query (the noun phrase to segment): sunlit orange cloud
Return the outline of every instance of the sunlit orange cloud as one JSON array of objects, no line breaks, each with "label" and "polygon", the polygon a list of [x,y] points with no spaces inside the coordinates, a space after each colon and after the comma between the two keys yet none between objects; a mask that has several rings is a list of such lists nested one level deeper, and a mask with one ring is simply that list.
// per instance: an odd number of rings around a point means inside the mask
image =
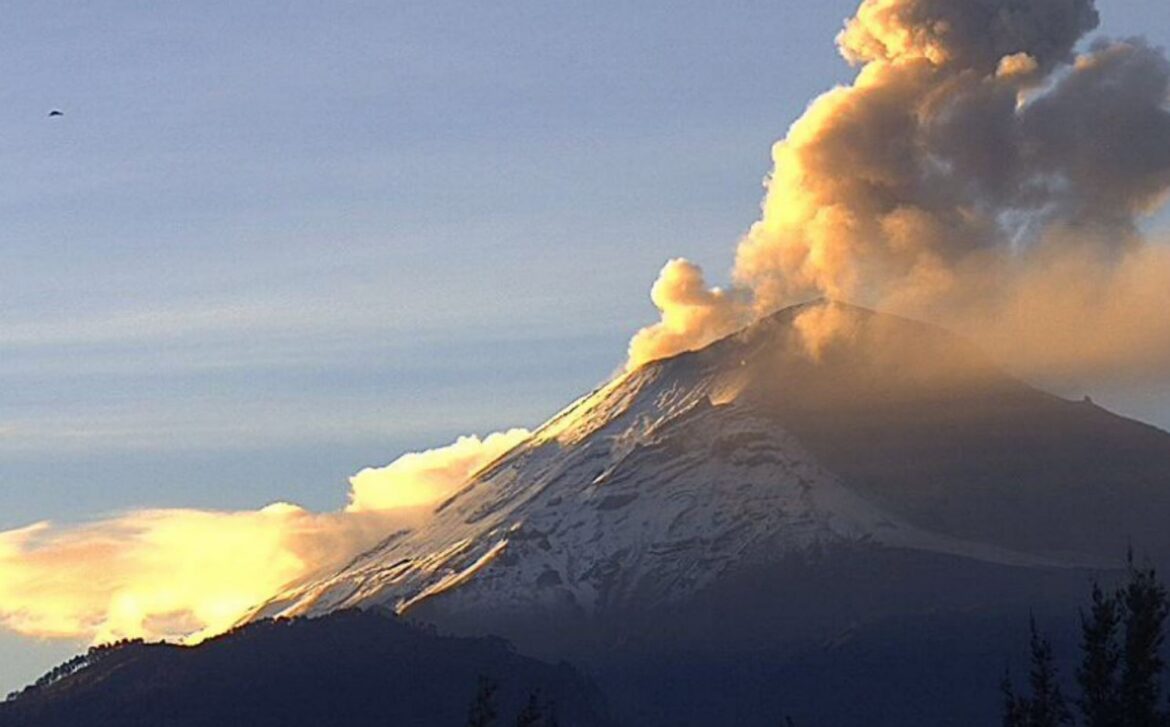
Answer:
[{"label": "sunlit orange cloud", "polygon": [[[1165,313],[1170,302],[1170,244],[1150,241],[1103,263],[1097,249],[1063,250],[1052,259],[1020,268],[1013,277],[1006,273],[996,277],[997,286],[981,285],[982,298],[976,303],[957,303],[940,312],[939,319],[967,333],[997,358],[1025,377],[1079,384],[1105,379],[1143,384],[1166,380],[1170,373],[1170,317]],[[906,309],[927,313],[925,307],[908,305]]]},{"label": "sunlit orange cloud", "polygon": [[452,487],[465,481],[479,469],[510,450],[530,436],[530,431],[520,428],[490,434],[482,439],[474,435],[460,437],[451,445],[422,452],[405,454],[386,467],[364,469],[350,478],[351,490],[349,512],[365,512],[425,505],[443,500],[452,492]]},{"label": "sunlit orange cloud", "polygon": [[[775,146],[761,216],[738,243],[729,289],[710,288],[694,265],[680,278],[675,260],[661,274],[652,295],[662,320],[640,331],[631,342],[630,367],[696,348],[782,306],[814,299],[841,300],[935,321],[972,337],[1022,371],[1093,366],[1097,370],[1170,374],[1164,358],[1150,357],[1170,341],[1161,316],[1147,314],[1153,292],[1170,280],[1170,258],[1139,233],[1139,222],[1163,206],[1170,188],[1170,61],[1139,39],[1096,41],[1078,55],[1076,43],[1099,23],[1092,0],[986,0],[864,0],[837,39],[840,52],[858,70],[855,79],[818,97]],[[837,316],[808,316],[802,328],[822,346]],[[1031,336],[1026,347],[1005,345],[1021,334]]]},{"label": "sunlit orange cloud", "polygon": [[701,267],[685,259],[679,258],[667,262],[651,290],[651,298],[661,315],[660,322],[642,329],[630,340],[627,367],[633,369],[649,361],[684,350],[699,348],[748,323],[752,317],[750,302],[745,296],[706,286]]},{"label": "sunlit orange cloud", "polygon": [[137,511],[87,524],[64,526],[42,523],[0,534],[0,624],[22,634],[53,638],[84,638],[99,642],[131,637],[198,640],[230,628],[245,614],[293,583],[339,567],[393,531],[415,526],[428,516],[432,506],[454,492],[473,473],[528,436],[522,429],[484,437],[463,437],[448,447],[404,455],[386,468],[362,471],[354,477],[350,505],[344,511],[318,514],[284,502],[251,512],[220,512],[177,509]]}]

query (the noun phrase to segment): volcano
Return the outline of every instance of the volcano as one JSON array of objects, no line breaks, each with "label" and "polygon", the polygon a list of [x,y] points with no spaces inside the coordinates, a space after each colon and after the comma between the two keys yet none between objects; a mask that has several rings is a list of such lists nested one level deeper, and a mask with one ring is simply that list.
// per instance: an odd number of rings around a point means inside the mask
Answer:
[{"label": "volcano", "polygon": [[[1170,550],[1170,434],[1082,401],[1064,400],[1011,377],[959,337],[936,327],[843,304],[818,302],[787,308],[703,349],[651,363],[614,379],[565,408],[512,450],[477,473],[419,529],[396,532],[334,574],[295,585],[256,611],[255,617],[322,614],[345,608],[386,607],[457,632],[501,634],[529,652],[580,659],[618,687],[634,691],[664,689],[631,674],[671,680],[683,706],[660,724],[701,724],[746,699],[743,679],[724,684],[749,654],[769,653],[774,675],[798,690],[825,655],[865,643],[871,655],[929,634],[943,640],[948,658],[988,668],[986,708],[995,710],[994,681],[1004,661],[997,643],[1025,613],[1079,598],[1087,581],[1120,565],[1128,544],[1160,560]],[[887,721],[875,718],[869,691],[866,724],[937,718],[900,695]],[[811,342],[804,325],[809,315],[833,316],[834,336]],[[708,671],[664,677],[661,667],[682,653]],[[656,719],[634,695],[614,700],[647,724]],[[949,679],[929,660],[915,658],[926,679]],[[871,678],[896,672],[883,657],[876,660]],[[781,693],[773,706],[800,705],[794,695]],[[915,638],[878,636],[897,631],[910,623]],[[702,697],[694,683],[722,685]],[[862,716],[835,712],[836,725]],[[972,701],[975,724],[988,716]],[[825,720],[824,701],[809,710]]]}]

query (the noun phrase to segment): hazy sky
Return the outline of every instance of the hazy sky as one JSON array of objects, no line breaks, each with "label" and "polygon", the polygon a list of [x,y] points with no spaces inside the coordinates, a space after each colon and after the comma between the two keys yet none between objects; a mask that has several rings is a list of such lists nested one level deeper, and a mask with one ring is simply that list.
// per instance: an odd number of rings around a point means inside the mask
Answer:
[{"label": "hazy sky", "polygon": [[[723,279],[737,238],[756,217],[771,147],[814,95],[851,76],[832,43],[854,0],[743,2],[243,2],[24,3],[8,8],[0,45],[0,220],[0,530],[44,519],[73,520],[142,506],[255,507],[280,499],[328,510],[343,504],[346,476],[409,450],[516,425],[533,426],[615,371],[630,333],[656,318],[646,291],[665,259],[684,254]],[[1142,34],[1170,45],[1170,4],[1162,0],[1098,0],[1106,35]],[[0,637],[0,688],[13,686],[73,647]],[[1170,391],[1145,391],[1103,398],[1125,412],[1170,426]]]}]

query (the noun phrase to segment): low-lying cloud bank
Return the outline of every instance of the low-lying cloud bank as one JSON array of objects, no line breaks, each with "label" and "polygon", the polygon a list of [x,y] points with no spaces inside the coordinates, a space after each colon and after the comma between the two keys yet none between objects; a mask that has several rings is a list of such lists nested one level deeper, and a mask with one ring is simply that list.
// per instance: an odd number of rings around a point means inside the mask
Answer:
[{"label": "low-lying cloud bank", "polygon": [[440,502],[448,497],[456,487],[470,478],[473,474],[528,438],[531,434],[527,429],[515,428],[502,432],[493,433],[481,439],[475,435],[459,437],[453,444],[422,452],[405,454],[386,467],[364,469],[349,479],[351,486],[349,512],[373,512],[422,506]]},{"label": "low-lying cloud bank", "polygon": [[134,637],[197,640],[226,630],[252,609],[293,583],[337,569],[396,529],[415,526],[429,517],[432,508],[463,485],[470,476],[528,437],[527,430],[515,429],[484,437],[462,437],[449,446],[404,455],[385,468],[364,470],[351,478],[350,503],[342,512],[316,513],[281,502],[253,512],[221,512],[177,509],[137,511],[82,525],[60,526],[45,522],[0,534],[0,625],[23,634],[53,638],[82,638],[98,642]]}]

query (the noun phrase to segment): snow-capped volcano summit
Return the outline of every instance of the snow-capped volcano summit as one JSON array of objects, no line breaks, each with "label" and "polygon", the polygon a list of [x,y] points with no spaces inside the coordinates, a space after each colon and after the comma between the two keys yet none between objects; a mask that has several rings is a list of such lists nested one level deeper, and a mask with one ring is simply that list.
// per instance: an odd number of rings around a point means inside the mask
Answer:
[{"label": "snow-capped volcano summit", "polygon": [[[1170,513],[1170,435],[1088,405],[1059,399],[1006,376],[963,341],[937,328],[849,306],[817,303],[785,309],[701,350],[629,371],[567,407],[514,449],[482,470],[417,530],[395,533],[333,575],[292,589],[261,608],[257,616],[321,613],[347,607],[388,606],[402,613],[437,605],[452,618],[558,613],[605,619],[606,614],[655,611],[719,589],[721,583],[807,553],[842,547],[924,552],[984,563],[1031,567],[1082,565],[1118,555],[1128,536],[1162,548],[1164,515]],[[833,336],[812,339],[803,316],[832,316]]]}]

